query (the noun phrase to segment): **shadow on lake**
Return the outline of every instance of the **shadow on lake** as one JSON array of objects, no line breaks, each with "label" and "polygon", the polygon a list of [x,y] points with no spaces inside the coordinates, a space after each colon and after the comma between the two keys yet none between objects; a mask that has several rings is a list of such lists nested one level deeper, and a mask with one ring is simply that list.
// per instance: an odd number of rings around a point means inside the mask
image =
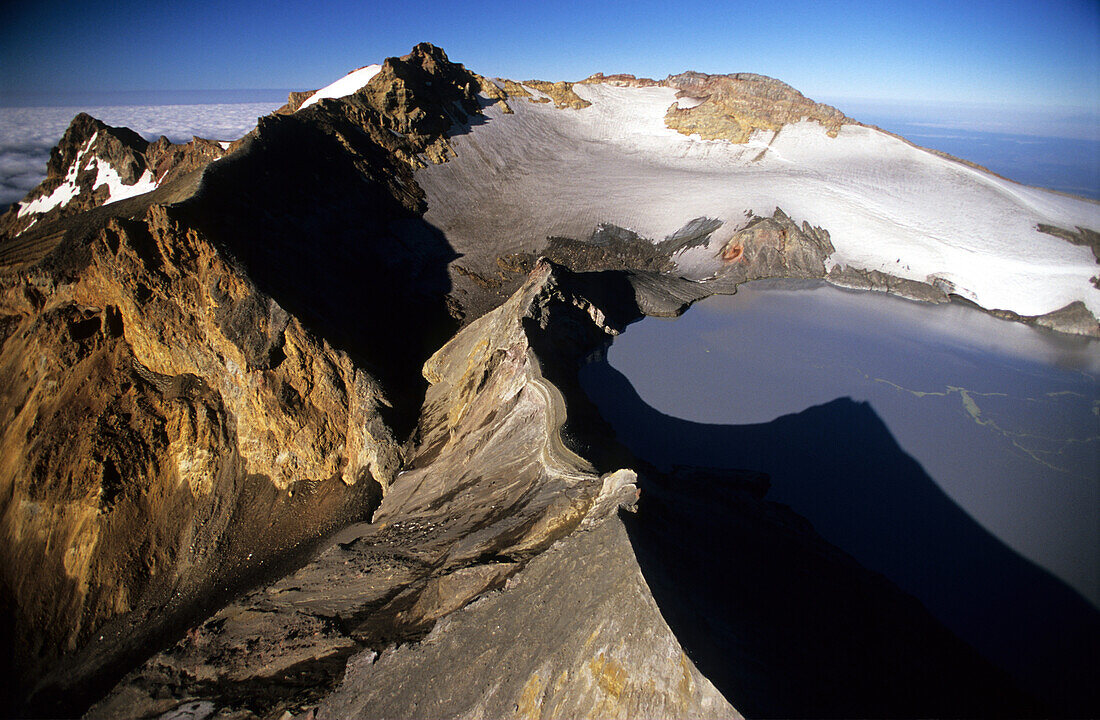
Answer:
[{"label": "shadow on lake", "polygon": [[[581,384],[624,446],[665,473],[680,465],[708,470],[645,478],[638,516],[628,522],[643,571],[665,616],[697,666],[743,712],[751,716],[1014,716],[1042,714],[1093,716],[1100,711],[1099,676],[1100,614],[1071,588],[994,537],[957,506],[900,446],[871,406],[844,397],[759,425],[710,425],[675,419],[647,406],[622,374],[601,359],[582,368]],[[776,493],[814,524],[812,529],[784,506],[750,497],[731,471],[741,468],[766,472]],[[1019,687],[1049,708],[1040,709],[1007,689],[1007,680],[936,623],[923,608],[987,658],[1016,677]],[[887,577],[903,594],[874,574],[865,573],[846,555]],[[839,553],[819,541],[814,529],[845,553]]]}]

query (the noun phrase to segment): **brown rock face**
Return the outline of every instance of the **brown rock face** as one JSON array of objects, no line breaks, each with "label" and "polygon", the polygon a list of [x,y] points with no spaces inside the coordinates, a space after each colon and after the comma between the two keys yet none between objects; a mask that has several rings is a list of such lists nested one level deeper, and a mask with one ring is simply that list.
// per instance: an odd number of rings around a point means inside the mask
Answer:
[{"label": "brown rock face", "polygon": [[162,135],[159,139],[149,144],[144,153],[146,166],[159,184],[164,184],[190,172],[203,168],[211,162],[223,157],[235,148],[231,143],[226,149],[221,143],[201,138],[194,138],[191,142],[183,144],[174,144]]},{"label": "brown rock face", "polygon": [[720,259],[727,267],[724,276],[737,282],[772,277],[812,278],[825,276],[824,260],[834,252],[827,230],[810,226],[805,220],[800,227],[777,207],[772,217],[751,217],[745,227],[735,232],[719,252]]},{"label": "brown rock face", "polygon": [[708,75],[694,71],[668,77],[663,83],[678,90],[677,96],[703,101],[692,108],[671,107],[666,115],[666,125],[684,134],[698,134],[704,139],[725,139],[739,143],[747,141],[755,130],[778,131],[782,126],[805,118],[822,124],[834,138],[841,125],[855,122],[835,108],[809,100],[793,88],[777,80],[756,74]]},{"label": "brown rock face", "polygon": [[[400,461],[400,450],[377,410],[386,401],[372,378],[311,333],[256,287],[199,233],[179,225],[164,208],[153,207],[140,222],[110,222],[89,242],[87,264],[66,281],[39,267],[5,278],[0,309],[4,331],[0,369],[7,381],[1,396],[0,534],[7,549],[0,570],[3,591],[15,609],[15,649],[26,681],[41,680],[40,688],[60,687],[77,696],[87,689],[71,685],[99,672],[103,662],[128,654],[162,628],[131,624],[142,615],[159,616],[165,623],[206,605],[208,596],[239,584],[297,545],[338,524],[369,514]],[[63,676],[49,673],[62,656],[70,656]]]},{"label": "brown rock face", "polygon": [[[102,205],[109,200],[110,190],[106,184],[95,186],[103,165],[116,172],[122,185],[133,185],[144,179],[164,184],[224,156],[229,151],[218,143],[198,138],[186,144],[173,144],[163,136],[152,144],[130,129],[109,126],[85,113],[80,113],[73,119],[58,145],[52,149],[45,180],[28,194],[21,203],[14,204],[0,219],[0,238],[19,235],[34,224],[46,225],[56,219],[73,216]],[[49,197],[64,186],[70,189],[65,198],[40,212],[31,203],[36,199]]]},{"label": "brown rock face", "polygon": [[[572,83],[561,82],[549,82],[537,80],[530,80],[523,84],[549,97],[559,109],[568,108],[578,110],[590,106],[590,103],[579,97],[572,88]],[[535,102],[547,102],[546,97],[533,100]]]},{"label": "brown rock face", "polygon": [[404,141],[404,154],[417,168],[422,162],[413,158],[422,154],[432,162],[443,162],[451,151],[444,136],[454,125],[464,123],[479,112],[481,104],[478,94],[485,83],[484,79],[465,69],[462,65],[450,62],[443,50],[422,42],[408,56],[387,59],[378,74],[354,96],[374,111],[376,123]]},{"label": "brown rock face", "polygon": [[647,78],[638,78],[631,74],[623,74],[625,73],[606,75],[602,73],[596,73],[581,81],[582,83],[603,84],[608,84],[623,87],[650,87],[659,86],[663,83]]},{"label": "brown rock face", "polygon": [[289,93],[287,103],[275,111],[275,114],[286,115],[292,114],[298,110],[304,102],[316,92],[316,90],[312,91],[293,91]]}]

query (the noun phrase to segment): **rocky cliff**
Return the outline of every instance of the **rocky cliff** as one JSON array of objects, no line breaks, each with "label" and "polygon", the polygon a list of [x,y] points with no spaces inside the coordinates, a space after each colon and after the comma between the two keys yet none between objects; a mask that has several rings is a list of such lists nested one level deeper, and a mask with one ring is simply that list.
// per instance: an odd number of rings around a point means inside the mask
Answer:
[{"label": "rocky cliff", "polygon": [[[801,519],[764,499],[766,481],[754,472],[719,477],[703,468],[662,475],[622,449],[577,384],[577,369],[628,324],[646,314],[675,316],[701,297],[762,277],[834,277],[834,234],[786,208],[708,216],[689,201],[694,175],[678,168],[686,193],[665,225],[633,225],[621,209],[654,161],[664,168],[679,161],[624,149],[622,134],[590,122],[618,89],[651,92],[663,104],[671,87],[623,79],[585,85],[491,82],[423,43],[403,58],[389,58],[362,89],[302,107],[300,96],[231,147],[153,143],[78,115],[51,160],[48,179],[5,217],[0,247],[0,530],[0,599],[15,657],[5,707],[29,714],[151,717],[170,712],[257,718],[309,711],[322,716],[737,716],[739,710],[762,714],[991,714],[1035,706],[909,599],[826,544]],[[726,569],[760,578],[764,604],[799,591],[789,568],[806,568],[814,591],[789,607],[803,614],[820,599],[830,617],[807,633],[815,652],[777,653],[768,641],[785,621],[760,604],[677,607],[666,548],[681,548],[693,567],[707,567],[708,542],[674,532],[696,512],[702,528],[740,528],[722,552],[745,560]],[[805,105],[767,78],[687,74],[676,92],[708,93],[764,129],[812,116],[828,129],[837,115]],[[610,203],[569,214],[570,197],[539,195],[510,177],[528,157],[566,163],[554,180],[630,167]],[[886,288],[943,301],[947,294],[929,282]],[[723,629],[708,640],[681,623],[693,615]],[[777,571],[769,574],[749,558],[775,543]],[[574,133],[583,130],[594,161],[578,167]],[[737,669],[719,672],[713,662],[735,648]],[[547,137],[575,150],[557,155]],[[826,656],[835,673],[812,670]]]}]

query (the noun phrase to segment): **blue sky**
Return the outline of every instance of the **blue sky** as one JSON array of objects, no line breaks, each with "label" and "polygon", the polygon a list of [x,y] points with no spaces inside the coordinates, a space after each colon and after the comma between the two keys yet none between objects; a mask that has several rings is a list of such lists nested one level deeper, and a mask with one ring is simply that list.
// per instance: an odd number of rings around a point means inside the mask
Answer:
[{"label": "blue sky", "polygon": [[1100,110],[1100,2],[987,2],[980,0],[940,2],[720,2],[696,0],[677,2],[424,2],[169,2],[154,0],[82,3],[14,0],[0,9],[0,94],[101,92],[125,90],[310,89],[320,87],[358,66],[407,52],[419,40],[441,45],[452,58],[485,75],[529,79],[579,79],[599,70],[658,77],[688,69],[719,73],[749,71],[779,77],[813,98],[899,100],[909,103],[974,102]]}]

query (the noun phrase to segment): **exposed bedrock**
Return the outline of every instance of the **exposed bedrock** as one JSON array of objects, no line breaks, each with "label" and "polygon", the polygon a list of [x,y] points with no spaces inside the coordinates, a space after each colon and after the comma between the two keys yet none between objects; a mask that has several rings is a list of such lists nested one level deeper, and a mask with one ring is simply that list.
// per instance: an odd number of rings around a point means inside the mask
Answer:
[{"label": "exposed bedrock", "polygon": [[[633,471],[600,472],[561,440],[566,407],[563,395],[544,377],[533,339],[569,344],[575,357],[600,345],[638,312],[628,296],[606,314],[580,293],[597,278],[578,278],[543,261],[506,304],[473,322],[430,359],[424,371],[430,383],[409,468],[394,482],[371,524],[351,528],[313,562],[278,583],[242,599],[133,673],[93,712],[93,716],[144,716],[190,702],[242,707],[258,715],[316,704],[337,687],[323,711],[338,717],[482,714],[494,717],[556,712],[584,716],[735,716],[735,712],[688,660],[649,596],[614,510],[637,500]],[[482,608],[479,618],[444,628],[436,624],[474,599],[503,587],[504,610]],[[372,657],[400,655],[406,662],[427,663],[438,638],[446,638],[431,668],[395,669],[395,679],[371,678]],[[479,683],[443,677],[470,668],[467,656],[473,635],[483,643]],[[488,622],[525,628],[526,642]],[[509,668],[500,652],[510,652],[527,665]],[[298,687],[298,676],[312,678],[309,691]],[[573,583],[572,600],[561,594],[566,581]]]},{"label": "exposed bedrock", "polygon": [[109,126],[85,113],[79,113],[72,121],[57,146],[52,149],[47,168],[46,179],[0,217],[0,238],[16,236],[38,223],[46,224],[60,218],[69,217],[130,195],[126,191],[146,192],[205,166],[228,153],[232,146],[200,138],[184,144],[173,144],[164,136],[151,143],[128,128]]},{"label": "exposed bedrock", "polygon": [[834,138],[841,126],[855,122],[833,107],[812,101],[785,83],[765,76],[749,73],[726,75],[710,75],[694,71],[668,77],[663,83],[677,89],[678,104],[669,108],[665,119],[668,126],[686,135],[697,134],[706,139],[727,139],[733,142],[746,142],[756,130],[778,131],[785,125],[807,118],[822,124]]},{"label": "exposed bedrock", "polygon": [[614,439],[577,384],[578,365],[640,314],[636,297],[662,292],[658,283],[637,291],[629,272],[574,273],[542,260],[509,301],[464,328],[424,365],[429,386],[409,468],[393,482],[372,522],[345,529],[329,548],[295,573],[236,601],[138,668],[90,713],[94,717],[146,717],[186,706],[231,711],[245,717],[314,712],[321,717],[737,717],[739,708],[763,716],[900,716],[1029,713],[1036,707],[999,674],[938,624],[921,606],[823,541],[803,519],[764,499],[768,480],[757,473],[682,467],[669,477],[632,458]]},{"label": "exposed bedrock", "polygon": [[141,656],[182,618],[201,613],[262,573],[265,565],[328,530],[369,514],[400,462],[400,446],[378,410],[388,401],[374,378],[290,316],[197,232],[180,226],[164,208],[154,207],[140,221],[111,221],[82,248],[83,267],[57,272],[40,265],[2,278],[0,373],[7,379],[0,394],[0,529],[5,547],[0,571],[5,599],[14,609],[14,656],[22,683],[9,684],[9,690],[31,690],[34,710],[70,714],[87,702],[91,685]]},{"label": "exposed bedrock", "polygon": [[[114,716],[147,717],[179,709],[257,718],[315,709],[323,715],[735,716],[738,711],[780,715],[820,707],[822,714],[951,714],[956,689],[969,682],[979,714],[1028,705],[910,601],[830,548],[798,518],[764,499],[762,477],[696,468],[663,477],[621,448],[576,381],[579,366],[642,315],[676,316],[698,299],[759,277],[826,277],[833,246],[827,230],[783,212],[733,219],[686,212],[653,238],[612,223],[628,221],[592,209],[572,216],[569,197],[552,202],[505,174],[510,137],[495,151],[474,131],[533,116],[501,109],[516,95],[450,62],[439,49],[420,44],[407,57],[390,59],[361,91],[267,117],[217,163],[182,158],[154,192],[111,202],[95,187],[83,207],[87,165],[65,159],[109,139],[111,164],[134,160],[124,179],[149,171],[153,147],[79,117],[42,192],[52,194],[76,166],[74,212],[58,212],[0,243],[0,542],[0,601],[14,652],[6,707],[33,714]],[[688,613],[669,604],[680,586],[713,585],[707,567],[770,584],[755,606],[708,602]],[[790,613],[829,608],[821,634],[806,630],[814,652],[765,651],[769,637],[784,637],[782,616],[758,606],[795,595]],[[897,284],[889,277],[834,269],[830,279],[941,300],[951,288]],[[578,88],[533,84],[527,94],[547,113],[577,113]],[[766,573],[754,552],[774,542],[794,574]],[[908,700],[928,685],[931,701],[889,704],[885,690],[902,674]],[[735,650],[747,671],[725,675],[702,665]],[[834,664],[827,692],[809,669],[808,655]],[[706,645],[701,638],[749,638],[746,646]],[[562,220],[529,217],[532,198]],[[620,152],[614,143],[593,143],[604,161]],[[816,590],[797,590],[803,567]],[[680,524],[700,528],[700,536],[677,534]],[[731,539],[708,544],[728,524]],[[619,509],[639,510],[624,525]],[[834,683],[847,672],[866,680]],[[800,678],[778,690],[774,678]]]}]

